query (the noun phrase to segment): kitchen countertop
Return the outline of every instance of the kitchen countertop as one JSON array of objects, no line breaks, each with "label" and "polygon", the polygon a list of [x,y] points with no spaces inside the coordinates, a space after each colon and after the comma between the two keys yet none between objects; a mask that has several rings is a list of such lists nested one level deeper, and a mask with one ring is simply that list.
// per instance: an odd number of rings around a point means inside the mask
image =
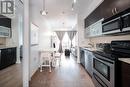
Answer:
[{"label": "kitchen countertop", "polygon": [[130,64],[130,58],[119,58],[119,62],[120,61]]},{"label": "kitchen countertop", "polygon": [[0,46],[0,49],[12,48],[17,47],[15,46]]},{"label": "kitchen countertop", "polygon": [[82,49],[90,51],[96,51],[97,49],[93,47],[81,47]]}]

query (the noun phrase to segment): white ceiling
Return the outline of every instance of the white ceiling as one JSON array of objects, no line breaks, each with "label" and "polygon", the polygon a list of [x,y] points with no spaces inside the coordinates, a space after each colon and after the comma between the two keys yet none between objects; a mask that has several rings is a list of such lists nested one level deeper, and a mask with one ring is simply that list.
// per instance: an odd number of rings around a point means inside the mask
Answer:
[{"label": "white ceiling", "polygon": [[76,25],[77,21],[77,16],[76,11],[72,11],[72,4],[73,0],[46,0],[45,2],[45,6],[48,12],[47,16],[40,16],[39,13],[40,15],[40,10],[42,10],[43,4],[43,0],[30,0],[30,7],[32,8],[32,12],[31,13],[36,20],[37,17],[38,21],[41,21],[38,23],[42,23],[42,20],[44,20],[44,17],[47,21],[47,22],[51,28],[51,29],[58,30],[69,29],[69,30],[73,28]]}]

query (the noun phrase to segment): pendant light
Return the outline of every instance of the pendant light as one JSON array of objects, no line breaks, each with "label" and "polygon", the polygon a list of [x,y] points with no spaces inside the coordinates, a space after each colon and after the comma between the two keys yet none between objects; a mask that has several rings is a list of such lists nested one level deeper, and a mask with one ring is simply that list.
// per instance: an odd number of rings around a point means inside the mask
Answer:
[{"label": "pendant light", "polygon": [[45,0],[43,0],[43,8],[40,12],[40,14],[44,16],[48,14],[48,13],[45,8]]},{"label": "pendant light", "polygon": [[72,12],[74,9],[74,5],[76,4],[77,0],[73,0],[72,5]]}]

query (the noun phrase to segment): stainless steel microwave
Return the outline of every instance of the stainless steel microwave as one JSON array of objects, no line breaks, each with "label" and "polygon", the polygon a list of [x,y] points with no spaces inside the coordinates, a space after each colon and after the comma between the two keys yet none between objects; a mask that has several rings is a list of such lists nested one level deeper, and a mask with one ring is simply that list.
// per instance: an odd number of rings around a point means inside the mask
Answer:
[{"label": "stainless steel microwave", "polygon": [[106,22],[103,22],[102,29],[103,34],[113,34],[124,33],[124,34],[129,32],[130,30],[130,13],[126,14],[125,14],[118,17],[112,19]]}]

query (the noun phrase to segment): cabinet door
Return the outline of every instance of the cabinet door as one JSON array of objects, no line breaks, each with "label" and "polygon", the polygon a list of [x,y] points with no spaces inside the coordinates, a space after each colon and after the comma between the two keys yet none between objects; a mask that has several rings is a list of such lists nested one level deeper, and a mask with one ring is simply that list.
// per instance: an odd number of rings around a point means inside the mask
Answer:
[{"label": "cabinet door", "polygon": [[104,0],[104,2],[100,5],[101,11],[101,16],[105,19],[106,19],[114,15],[115,2],[116,4],[117,0]]},{"label": "cabinet door", "polygon": [[11,19],[6,17],[2,15],[0,15],[0,26],[2,26],[6,27],[11,28]]},{"label": "cabinet door", "polygon": [[121,65],[121,79],[122,87],[130,87],[130,64],[129,64],[122,62]]},{"label": "cabinet door", "polygon": [[128,8],[130,8],[130,0],[104,0],[104,2],[100,5],[101,11],[101,16],[105,19],[106,19],[113,16],[114,15],[118,14],[118,13],[123,11],[127,9]]},{"label": "cabinet door", "polygon": [[7,56],[9,55],[6,54],[7,50],[5,49],[1,49],[1,64],[0,69],[2,69],[6,67],[7,65],[8,67],[9,60],[8,62],[8,57]]},{"label": "cabinet door", "polygon": [[8,59],[10,62],[10,64],[14,64],[16,61],[16,48],[9,48],[7,49],[8,57],[10,59]]},{"label": "cabinet door", "polygon": [[92,53],[86,50],[85,53],[85,68],[90,75],[92,76],[92,64],[93,58]]},{"label": "cabinet door", "polygon": [[81,64],[85,67],[85,61],[84,50],[82,48],[80,51],[80,60]]},{"label": "cabinet door", "polygon": [[115,3],[114,6],[116,9],[117,13],[121,12],[127,9],[128,8],[130,8],[130,0],[113,0],[117,2]]},{"label": "cabinet door", "polygon": [[1,60],[0,69],[2,69],[10,65],[15,63],[16,61],[16,48],[8,48],[6,49],[1,49]]},{"label": "cabinet door", "polygon": [[96,22],[102,18],[101,14],[101,10],[100,6],[96,8],[85,20],[85,28],[92,24]]},{"label": "cabinet door", "polygon": [[102,35],[102,21],[105,19],[102,19],[100,20],[86,28],[86,36],[89,37],[99,36]]},{"label": "cabinet door", "polygon": [[16,51],[16,47],[12,49],[12,59],[13,57],[12,62],[13,64],[16,63],[16,58],[17,52]]}]

